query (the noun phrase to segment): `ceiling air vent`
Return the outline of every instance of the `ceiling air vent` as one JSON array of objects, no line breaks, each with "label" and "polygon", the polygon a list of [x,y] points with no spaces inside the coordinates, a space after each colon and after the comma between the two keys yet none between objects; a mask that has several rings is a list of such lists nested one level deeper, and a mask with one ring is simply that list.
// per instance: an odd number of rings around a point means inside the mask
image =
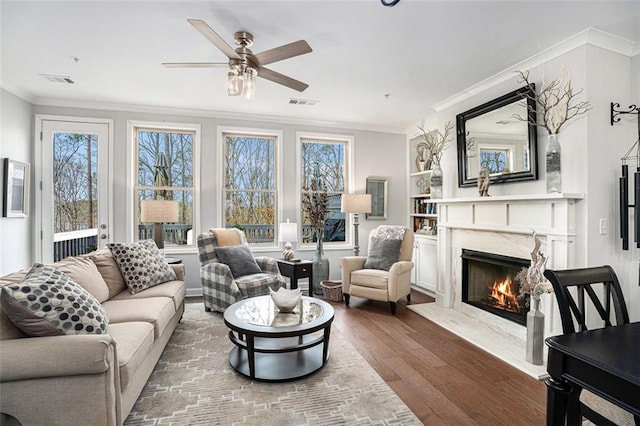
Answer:
[{"label": "ceiling air vent", "polygon": [[43,77],[48,80],[52,82],[70,84],[74,84],[74,81],[68,76],[53,75],[45,74],[39,74]]},{"label": "ceiling air vent", "polygon": [[303,105],[312,106],[319,102],[318,101],[312,100],[298,99],[290,98],[289,103],[289,104],[298,105]]}]

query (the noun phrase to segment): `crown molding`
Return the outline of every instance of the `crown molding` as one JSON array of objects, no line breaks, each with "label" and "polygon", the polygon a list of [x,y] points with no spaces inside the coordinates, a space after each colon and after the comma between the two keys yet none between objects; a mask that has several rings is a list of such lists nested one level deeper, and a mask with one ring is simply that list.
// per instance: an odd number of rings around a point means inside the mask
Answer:
[{"label": "crown molding", "polygon": [[588,44],[609,50],[630,57],[640,54],[640,44],[618,36],[593,28],[588,28],[544,50],[497,73],[492,76],[473,85],[433,105],[433,111],[439,112],[452,106],[476,94],[486,90],[513,78],[516,70],[528,70],[547,62],[581,46]]},{"label": "crown molding", "polygon": [[4,81],[0,80],[0,88],[1,88],[26,101],[34,105],[34,100],[35,98],[28,93]]},{"label": "crown molding", "polygon": [[355,123],[306,119],[284,116],[243,113],[198,109],[181,108],[145,105],[131,104],[94,102],[87,101],[55,98],[35,97],[28,99],[23,95],[15,93],[17,95],[37,106],[61,107],[126,112],[148,113],[220,119],[272,123],[312,127],[333,128],[387,133],[405,135],[404,129],[391,127],[379,126],[366,123]]}]

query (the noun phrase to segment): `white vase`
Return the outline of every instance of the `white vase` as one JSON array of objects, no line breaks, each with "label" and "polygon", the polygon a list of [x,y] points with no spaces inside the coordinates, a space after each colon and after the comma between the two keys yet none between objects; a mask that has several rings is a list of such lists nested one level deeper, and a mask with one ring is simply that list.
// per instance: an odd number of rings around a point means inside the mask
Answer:
[{"label": "white vase", "polygon": [[434,164],[433,167],[430,178],[430,193],[432,199],[441,199],[443,196],[443,173],[441,168],[439,164]]},{"label": "white vase", "polygon": [[546,175],[547,193],[557,193],[562,192],[561,169],[561,148],[557,134],[550,134],[545,151],[546,165]]}]

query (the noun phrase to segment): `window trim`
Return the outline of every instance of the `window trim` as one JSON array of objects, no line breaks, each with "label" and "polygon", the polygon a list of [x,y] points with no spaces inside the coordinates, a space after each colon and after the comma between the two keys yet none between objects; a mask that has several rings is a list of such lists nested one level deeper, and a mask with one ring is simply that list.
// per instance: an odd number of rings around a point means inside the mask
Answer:
[{"label": "window trim", "polygon": [[275,236],[273,244],[258,245],[250,245],[252,252],[272,252],[280,248],[277,237],[279,233],[279,224],[283,215],[283,197],[282,193],[283,189],[283,131],[275,129],[254,128],[230,126],[217,126],[217,138],[218,142],[217,147],[216,154],[218,158],[217,163],[218,172],[216,185],[217,201],[216,211],[217,217],[216,226],[223,226],[224,220],[224,205],[225,201],[224,178],[224,148],[225,144],[224,135],[228,133],[246,135],[274,137],[276,153],[275,158],[275,168],[276,172],[275,181],[276,185],[275,198],[276,208],[274,209],[275,215],[275,219],[274,228]]},{"label": "window trim", "polygon": [[127,147],[126,172],[127,194],[125,206],[126,212],[126,235],[127,241],[134,241],[135,232],[134,225],[134,215],[137,181],[137,170],[135,170],[137,150],[136,139],[138,129],[178,131],[185,131],[194,132],[194,141],[193,154],[194,158],[193,171],[193,234],[193,244],[180,247],[165,247],[164,252],[168,254],[176,254],[197,253],[197,236],[200,232],[200,201],[201,125],[196,123],[161,122],[141,120],[127,120]]},{"label": "window trim", "polygon": [[[353,158],[354,136],[341,134],[322,133],[299,131],[296,134],[296,175],[297,186],[296,203],[298,214],[296,219],[298,224],[298,234],[302,236],[302,210],[303,206],[301,194],[302,170],[302,143],[303,139],[309,139],[322,140],[330,142],[346,142],[345,162],[346,164],[345,189],[345,193],[350,193],[354,185]],[[353,248],[352,235],[352,219],[350,214],[345,214],[345,242],[324,242],[323,246],[325,251],[342,250]],[[315,250],[315,244],[298,242],[298,251],[310,251]]]}]

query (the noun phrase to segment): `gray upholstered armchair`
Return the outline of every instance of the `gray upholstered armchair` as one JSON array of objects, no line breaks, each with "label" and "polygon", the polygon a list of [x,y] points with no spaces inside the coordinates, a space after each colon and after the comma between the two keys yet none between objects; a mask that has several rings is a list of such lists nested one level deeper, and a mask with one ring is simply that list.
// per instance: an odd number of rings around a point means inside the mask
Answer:
[{"label": "gray upholstered armchair", "polygon": [[201,266],[200,274],[203,291],[205,310],[223,312],[230,305],[245,298],[269,294],[269,288],[276,290],[287,285],[281,275],[275,259],[267,257],[253,257],[250,252],[248,243],[243,232],[237,229],[225,229],[221,228],[210,230],[199,235],[197,241]]},{"label": "gray upholstered armchair", "polygon": [[406,295],[409,303],[411,289],[410,285],[411,271],[414,265],[412,261],[414,235],[412,231],[408,228],[400,226],[391,226],[383,225],[372,230],[369,237],[368,257],[362,256],[351,256],[340,258],[339,262],[342,272],[342,290],[348,307],[351,295],[362,297],[374,300],[389,302],[391,313],[395,314],[397,301]]}]

